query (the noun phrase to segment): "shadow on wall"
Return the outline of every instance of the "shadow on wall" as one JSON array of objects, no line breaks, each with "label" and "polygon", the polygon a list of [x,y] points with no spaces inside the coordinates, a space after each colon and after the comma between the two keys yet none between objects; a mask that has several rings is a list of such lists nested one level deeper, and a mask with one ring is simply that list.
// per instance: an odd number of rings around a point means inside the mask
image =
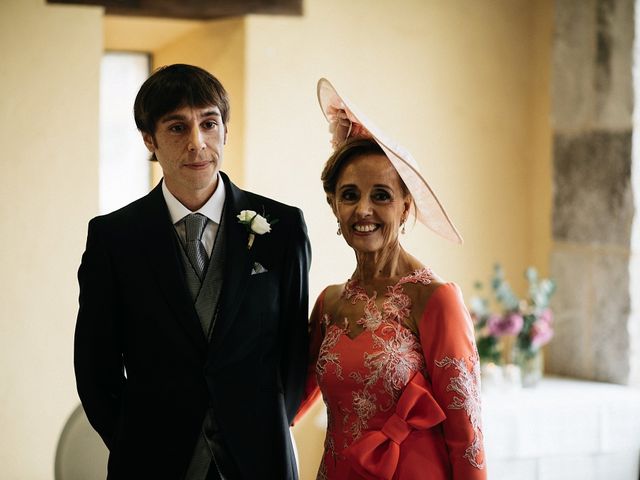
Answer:
[{"label": "shadow on wall", "polygon": [[67,421],[60,437],[57,448],[55,462],[55,480],[104,480],[107,470],[108,450],[88,421],[82,405],[78,405]]}]

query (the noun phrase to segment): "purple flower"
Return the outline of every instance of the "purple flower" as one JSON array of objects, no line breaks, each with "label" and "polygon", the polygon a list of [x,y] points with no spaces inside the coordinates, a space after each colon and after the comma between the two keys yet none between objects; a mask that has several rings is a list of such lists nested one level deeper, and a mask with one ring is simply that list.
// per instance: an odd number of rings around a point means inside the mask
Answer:
[{"label": "purple flower", "polygon": [[530,332],[530,339],[532,348],[537,349],[543,346],[549,342],[553,336],[554,333],[549,321],[546,319],[541,317],[532,324]]},{"label": "purple flower", "polygon": [[493,314],[488,318],[487,325],[488,329],[491,335],[498,337],[509,335],[517,335],[523,327],[523,317],[517,313],[509,313],[504,315],[504,316]]}]

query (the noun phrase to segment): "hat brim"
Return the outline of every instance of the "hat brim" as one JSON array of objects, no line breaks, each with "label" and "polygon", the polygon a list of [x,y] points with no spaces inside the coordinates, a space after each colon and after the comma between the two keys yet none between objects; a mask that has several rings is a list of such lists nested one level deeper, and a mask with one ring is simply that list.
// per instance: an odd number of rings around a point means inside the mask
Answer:
[{"label": "hat brim", "polygon": [[426,226],[440,236],[455,243],[462,244],[463,240],[435,193],[421,173],[418,164],[409,152],[389,138],[351,102],[344,96],[339,95],[331,83],[325,78],[321,78],[317,85],[317,97],[323,113],[328,122],[332,121],[332,109],[344,110],[349,120],[362,126],[370,133],[373,139],[382,149],[408,188],[413,198],[417,219]]}]

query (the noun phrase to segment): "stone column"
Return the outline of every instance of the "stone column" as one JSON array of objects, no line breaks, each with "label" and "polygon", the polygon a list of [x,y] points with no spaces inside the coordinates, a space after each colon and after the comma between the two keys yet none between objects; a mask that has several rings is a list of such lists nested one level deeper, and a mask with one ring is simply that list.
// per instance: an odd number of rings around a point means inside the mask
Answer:
[{"label": "stone column", "polygon": [[632,158],[634,85],[632,73],[634,32],[634,0],[556,0],[555,23],[556,27],[553,50],[553,102],[554,156],[553,243],[551,258],[551,273],[559,285],[553,304],[556,315],[556,336],[546,351],[548,372],[588,379],[626,384],[636,382],[640,357],[635,353],[640,347],[637,312],[632,312],[632,297],[640,295],[631,267],[639,269],[640,263],[632,260],[639,250],[632,245],[632,231],[635,211],[632,184]]}]

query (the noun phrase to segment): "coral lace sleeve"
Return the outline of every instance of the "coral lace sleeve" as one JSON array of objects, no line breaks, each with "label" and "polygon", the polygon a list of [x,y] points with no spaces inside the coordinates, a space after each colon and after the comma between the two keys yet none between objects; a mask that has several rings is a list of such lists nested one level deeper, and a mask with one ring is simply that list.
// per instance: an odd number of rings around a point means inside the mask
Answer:
[{"label": "coral lace sleeve", "polygon": [[301,404],[294,420],[294,424],[298,422],[311,407],[320,396],[320,390],[318,386],[315,372],[315,368],[323,338],[322,314],[324,297],[326,290],[325,288],[319,295],[312,311],[309,323],[309,349],[307,375],[304,396]]},{"label": "coral lace sleeve", "polygon": [[437,288],[428,301],[419,324],[419,333],[425,359],[427,373],[432,385],[434,397],[444,411],[447,417],[443,424],[443,431],[449,455],[454,480],[486,480],[486,472],[481,421],[479,361],[474,339],[472,322],[464,303],[460,289],[454,283],[446,283]]}]

